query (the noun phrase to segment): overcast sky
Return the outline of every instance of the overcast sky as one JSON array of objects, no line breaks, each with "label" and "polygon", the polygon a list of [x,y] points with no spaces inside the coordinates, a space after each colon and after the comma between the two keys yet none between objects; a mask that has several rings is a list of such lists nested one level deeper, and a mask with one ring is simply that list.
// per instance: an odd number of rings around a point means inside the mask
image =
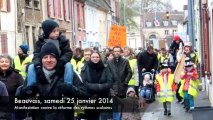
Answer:
[{"label": "overcast sky", "polygon": [[183,11],[183,5],[186,5],[188,0],[171,0],[172,5],[174,10]]}]

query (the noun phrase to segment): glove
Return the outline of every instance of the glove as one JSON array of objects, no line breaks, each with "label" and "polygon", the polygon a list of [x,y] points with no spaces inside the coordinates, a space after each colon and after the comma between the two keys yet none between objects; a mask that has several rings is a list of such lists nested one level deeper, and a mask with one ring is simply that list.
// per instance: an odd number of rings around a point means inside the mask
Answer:
[{"label": "glove", "polygon": [[155,70],[155,69],[151,69],[151,70],[154,74]]},{"label": "glove", "polygon": [[42,75],[43,71],[42,72],[42,67],[40,66],[35,66],[35,71],[37,76]]},{"label": "glove", "polygon": [[36,85],[32,85],[34,86],[28,86],[20,88],[20,96],[27,97],[31,97],[36,96],[36,95],[38,92],[38,86]]},{"label": "glove", "polygon": [[145,72],[147,70],[144,68],[143,67],[142,72]]},{"label": "glove", "polygon": [[68,96],[76,93],[77,90],[75,86],[66,84],[64,83],[62,83],[57,86],[57,87],[60,93],[65,95],[69,95]]},{"label": "glove", "polygon": [[110,94],[112,97],[116,96],[116,92],[112,89],[110,89]]}]

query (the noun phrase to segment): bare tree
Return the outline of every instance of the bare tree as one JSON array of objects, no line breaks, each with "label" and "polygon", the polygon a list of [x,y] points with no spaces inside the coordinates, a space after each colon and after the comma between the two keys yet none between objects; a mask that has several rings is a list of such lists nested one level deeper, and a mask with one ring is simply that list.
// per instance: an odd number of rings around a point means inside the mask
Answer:
[{"label": "bare tree", "polygon": [[[164,2],[161,0],[121,0],[120,15],[120,24],[123,25],[127,26],[129,28],[137,30],[139,27],[137,23],[133,20],[134,16],[142,15],[141,14],[142,12],[146,12],[163,11],[168,11],[172,10],[172,6],[170,2]],[[143,9],[140,9],[141,8]]]},{"label": "bare tree", "polygon": [[166,1],[168,2],[164,2],[161,0],[141,0],[143,1],[142,4],[142,8],[144,8],[144,11],[147,12],[162,11],[168,11],[172,10],[172,7],[171,2]]}]

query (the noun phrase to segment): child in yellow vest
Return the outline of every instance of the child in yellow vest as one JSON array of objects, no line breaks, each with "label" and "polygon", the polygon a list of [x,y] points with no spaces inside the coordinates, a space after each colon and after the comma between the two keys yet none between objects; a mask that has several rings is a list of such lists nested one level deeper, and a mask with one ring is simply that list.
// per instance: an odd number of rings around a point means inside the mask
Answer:
[{"label": "child in yellow vest", "polygon": [[197,88],[199,83],[197,70],[194,68],[194,64],[192,62],[189,57],[186,57],[185,59],[185,63],[184,72],[182,76],[181,77],[182,81],[181,79],[181,85],[179,91],[180,95],[184,98],[184,103],[186,111],[187,112],[189,111],[190,113],[190,110],[194,109],[194,99],[197,95],[198,93]]},{"label": "child in yellow vest", "polygon": [[168,60],[165,60],[163,64],[162,63],[162,68],[159,74],[157,75],[156,76],[156,89],[159,102],[163,103],[164,111],[164,115],[166,115],[170,116],[171,114],[171,102],[175,101],[174,100],[174,94],[176,90],[176,85],[174,81],[174,76],[175,75],[171,74],[171,70],[168,65]]}]

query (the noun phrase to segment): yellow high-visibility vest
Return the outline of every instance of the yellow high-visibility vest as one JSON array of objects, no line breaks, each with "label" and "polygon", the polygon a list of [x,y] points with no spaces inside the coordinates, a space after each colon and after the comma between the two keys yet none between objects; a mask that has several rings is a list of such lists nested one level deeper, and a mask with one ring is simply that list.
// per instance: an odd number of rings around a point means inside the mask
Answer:
[{"label": "yellow high-visibility vest", "polygon": [[168,77],[167,89],[165,92],[164,81],[163,76],[161,75],[156,75],[156,80],[159,82],[160,86],[160,96],[158,96],[159,98],[159,102],[170,102],[174,101],[174,92],[172,90],[172,85],[174,81],[174,76],[173,74],[169,74]]},{"label": "yellow high-visibility vest", "polygon": [[128,84],[129,85],[134,86],[136,83],[136,78],[134,77],[136,77],[134,73],[135,66],[137,65],[137,60],[135,59],[131,59],[129,60],[128,60],[132,71],[133,73],[131,78]]},{"label": "yellow high-visibility vest", "polygon": [[82,62],[77,66],[76,70],[78,74],[80,74],[83,67],[84,67],[85,63],[84,61]]},{"label": "yellow high-visibility vest", "polygon": [[29,65],[31,63],[32,59],[30,56],[26,57],[24,61],[21,63],[20,60],[19,56],[16,56],[14,59],[14,63],[15,69],[19,70],[20,71],[19,74],[21,74],[24,80],[25,80],[25,79],[27,75],[27,73],[26,69],[27,65]]},{"label": "yellow high-visibility vest", "polygon": [[191,53],[190,56],[192,58],[192,62],[195,64],[195,68],[198,64],[198,57],[197,53],[193,52],[195,53]]},{"label": "yellow high-visibility vest", "polygon": [[[188,91],[188,94],[192,95],[195,99],[196,98],[198,94],[198,86],[200,82],[198,78],[197,80],[190,80]],[[183,91],[185,80],[181,80],[181,85],[179,91],[178,91],[181,97],[184,98],[184,91]]]},{"label": "yellow high-visibility vest", "polygon": [[71,64],[73,65],[73,69],[77,71],[77,68],[80,68],[84,60],[84,58],[83,58],[77,63],[75,59],[73,57],[71,60]]}]

